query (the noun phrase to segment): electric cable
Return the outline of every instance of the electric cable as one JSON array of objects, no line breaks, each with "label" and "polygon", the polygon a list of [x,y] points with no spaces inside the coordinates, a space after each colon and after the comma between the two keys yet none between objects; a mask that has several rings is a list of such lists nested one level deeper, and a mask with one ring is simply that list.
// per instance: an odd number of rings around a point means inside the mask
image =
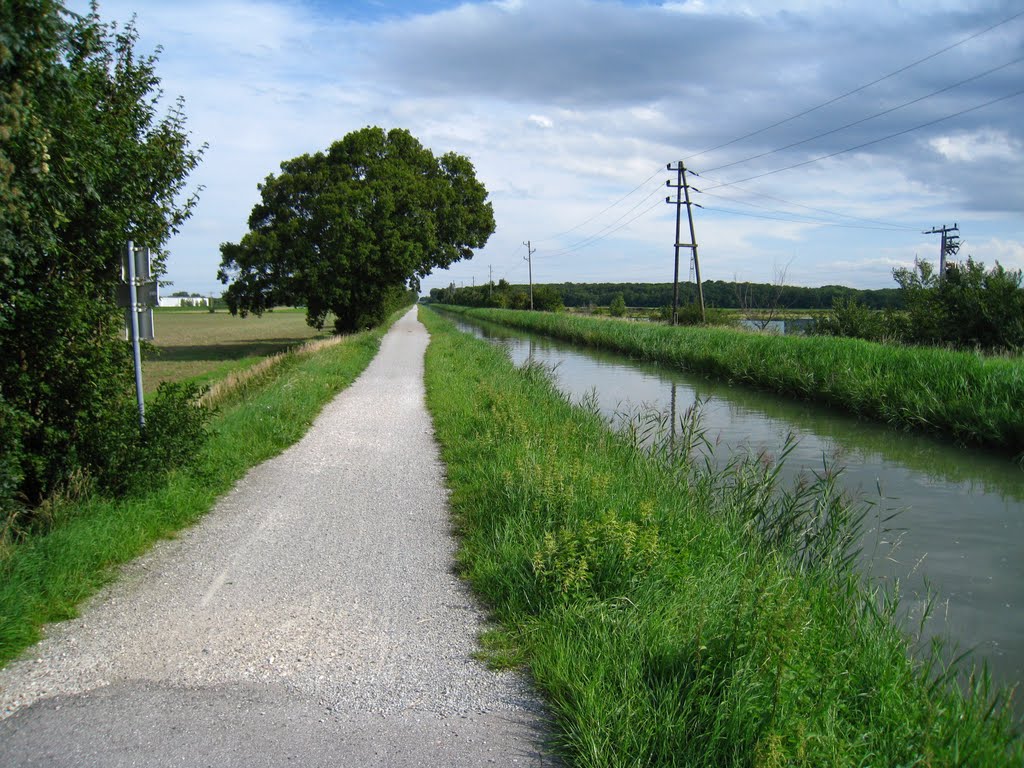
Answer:
[{"label": "electric cable", "polygon": [[1015,20],[1024,15],[1024,10],[939,50],[872,81],[808,109],[767,126],[711,148],[689,155],[683,159],[686,160],[715,151],[755,136],[782,125],[807,115],[878,84],[970,41],[997,28]]},{"label": "electric cable", "polygon": [[661,172],[660,165],[657,170],[641,182],[628,193],[589,218],[571,228],[555,234],[540,239],[533,242],[546,242],[563,236],[572,232],[589,223],[613,208],[628,198],[652,179]]},{"label": "electric cable", "polygon": [[781,147],[707,169],[707,172],[713,172],[758,159],[787,150],[846,129],[894,112],[986,76],[1000,70],[1024,61],[1024,56],[1018,58],[922,96],[866,117]]},{"label": "electric cable", "polygon": [[960,111],[863,143],[787,166],[733,181],[721,183],[708,189],[714,189],[750,181],[811,164],[869,146],[919,130],[981,109],[992,105],[1024,94],[1024,89],[1008,94]]}]

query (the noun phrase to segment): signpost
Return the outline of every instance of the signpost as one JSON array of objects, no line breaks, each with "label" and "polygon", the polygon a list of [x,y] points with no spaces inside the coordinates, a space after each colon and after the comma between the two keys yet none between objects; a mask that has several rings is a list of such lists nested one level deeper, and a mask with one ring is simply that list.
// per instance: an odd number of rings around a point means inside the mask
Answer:
[{"label": "signpost", "polygon": [[122,254],[122,280],[126,282],[118,288],[118,304],[125,308],[126,322],[126,337],[132,341],[140,428],[145,426],[140,339],[151,340],[155,338],[152,307],[158,303],[158,285],[152,274],[151,253],[149,247],[136,247],[133,241],[129,240],[125,250]]}]

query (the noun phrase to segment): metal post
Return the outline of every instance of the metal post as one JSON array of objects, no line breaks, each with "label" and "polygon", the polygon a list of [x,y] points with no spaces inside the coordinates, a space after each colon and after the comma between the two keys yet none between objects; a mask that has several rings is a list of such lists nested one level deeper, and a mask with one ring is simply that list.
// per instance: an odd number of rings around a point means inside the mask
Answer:
[{"label": "metal post", "polygon": [[[671,316],[671,324],[674,326],[678,324],[679,286],[679,251],[681,246],[680,239],[682,192],[683,180],[682,172],[683,163],[680,159],[677,169],[676,219],[674,257],[675,258],[673,288],[673,300]],[[672,171],[671,164],[667,164],[667,169]]]},{"label": "metal post", "polygon": [[[701,323],[706,322],[704,297],[701,279],[697,247],[697,242],[695,236],[692,208],[689,193],[689,186],[686,182],[685,175],[686,170],[683,166],[682,160],[679,162],[682,178],[682,185],[685,196],[685,201],[689,223],[690,239],[697,287],[701,318]],[[678,255],[677,257],[677,270],[678,268]]]},{"label": "metal post", "polygon": [[527,241],[523,243],[528,248],[528,256],[524,259],[528,261],[529,275],[529,284],[530,306],[531,312],[534,308],[532,277],[532,254],[536,251],[531,246],[531,241]]},{"label": "metal post", "polygon": [[127,244],[127,252],[129,295],[130,306],[129,310],[135,373],[135,377],[140,429],[145,428],[145,415],[143,391],[139,320],[138,314],[139,310],[136,280],[136,267],[134,241],[129,240]]}]

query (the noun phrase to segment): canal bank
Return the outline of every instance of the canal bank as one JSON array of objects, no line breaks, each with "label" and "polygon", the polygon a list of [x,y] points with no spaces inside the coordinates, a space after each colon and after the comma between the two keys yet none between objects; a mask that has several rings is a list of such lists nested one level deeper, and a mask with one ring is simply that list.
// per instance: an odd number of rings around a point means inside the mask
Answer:
[{"label": "canal bank", "polygon": [[719,466],[730,461],[737,451],[778,456],[791,434],[797,442],[789,452],[782,474],[787,483],[832,470],[842,490],[870,505],[862,543],[861,567],[880,583],[900,586],[907,629],[917,632],[929,599],[932,609],[922,629],[924,638],[948,638],[962,650],[972,650],[972,660],[988,665],[997,681],[1013,686],[1024,679],[1024,564],[1018,554],[1024,544],[1024,471],[1002,453],[959,447],[937,437],[895,431],[813,403],[795,401],[740,386],[733,386],[591,348],[584,348],[504,326],[453,316],[461,329],[502,347],[517,366],[533,360],[551,370],[558,387],[576,402],[589,401],[618,430],[644,409],[678,419],[699,403],[701,424]]},{"label": "canal bank", "polygon": [[[844,568],[843,506],[823,483],[812,484],[799,510],[771,493],[771,469],[755,461],[724,471],[661,461],[614,434],[596,413],[570,405],[538,365],[517,369],[503,353],[424,312],[432,337],[426,368],[428,400],[446,464],[453,508],[462,537],[461,568],[504,627],[487,639],[498,663],[526,663],[549,702],[557,739],[580,765],[672,764],[887,765],[945,764],[1018,765],[1023,754],[1008,711],[990,707],[992,690],[976,684],[965,696],[950,679],[932,685],[935,669],[912,660],[905,638],[855,574]],[[815,513],[819,501],[833,525]]]}]

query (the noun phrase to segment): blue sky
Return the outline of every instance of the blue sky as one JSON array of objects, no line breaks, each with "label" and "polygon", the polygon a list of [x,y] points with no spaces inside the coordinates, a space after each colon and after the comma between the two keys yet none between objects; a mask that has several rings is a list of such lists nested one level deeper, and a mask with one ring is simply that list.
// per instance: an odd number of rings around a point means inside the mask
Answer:
[{"label": "blue sky", "polygon": [[[611,0],[495,0],[488,2],[344,2],[324,0],[107,0],[99,6],[102,18],[124,22],[135,13],[143,51],[162,46],[158,71],[168,98],[182,94],[194,142],[210,144],[205,161],[192,180],[204,187],[196,214],[170,243],[169,275],[175,290],[218,292],[219,243],[242,237],[259,182],[287,158],[324,149],[350,131],[369,125],[406,128],[437,153],[454,150],[470,157],[494,204],[498,230],[474,259],[428,277],[423,287],[486,282],[490,267],[495,278],[526,282],[526,239],[535,246],[535,282],[670,281],[672,276],[674,213],[665,203],[666,164],[681,159],[700,174],[696,228],[703,278],[771,281],[783,270],[790,284],[892,287],[891,269],[937,255],[939,238],[921,231],[958,222],[965,256],[1024,268],[1024,95],[1004,98],[1024,89],[1024,7],[1010,2],[883,0],[871,3],[717,0],[642,2]],[[922,62],[840,100],[787,120],[930,56]]]}]

